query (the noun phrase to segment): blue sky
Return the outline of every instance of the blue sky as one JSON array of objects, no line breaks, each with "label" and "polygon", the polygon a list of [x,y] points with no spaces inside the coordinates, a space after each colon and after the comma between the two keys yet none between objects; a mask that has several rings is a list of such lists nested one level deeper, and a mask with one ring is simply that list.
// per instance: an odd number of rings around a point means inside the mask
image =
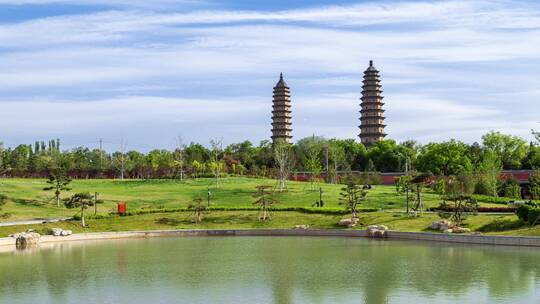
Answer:
[{"label": "blue sky", "polygon": [[411,139],[424,143],[455,138],[470,142],[479,141],[482,134],[496,130],[530,139],[530,128],[539,129],[540,69],[540,5],[533,1],[307,1],[89,0],[0,0],[0,140],[8,146],[59,137],[67,148],[82,145],[95,146],[102,137],[108,149],[117,149],[121,141],[127,142],[130,149],[173,148],[177,137],[206,144],[215,136],[229,143],[249,139],[255,143],[269,138],[272,88],[282,71],[292,91],[294,138],[298,139],[313,134],[329,137],[357,138],[359,101],[362,74],[372,58],[382,75],[389,137],[399,141]]}]

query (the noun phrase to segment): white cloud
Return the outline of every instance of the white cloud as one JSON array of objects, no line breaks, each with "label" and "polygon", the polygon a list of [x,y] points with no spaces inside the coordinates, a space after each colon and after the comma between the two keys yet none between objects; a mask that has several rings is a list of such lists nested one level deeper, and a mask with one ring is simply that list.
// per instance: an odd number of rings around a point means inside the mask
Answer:
[{"label": "white cloud", "polygon": [[[469,141],[487,130],[498,128],[524,134],[530,129],[523,121],[530,123],[538,111],[534,110],[540,54],[534,46],[540,45],[539,13],[526,4],[516,5],[506,1],[469,1],[374,3],[286,10],[275,12],[253,11],[192,11],[183,13],[132,9],[143,2],[115,0],[116,11],[56,17],[0,25],[0,103],[2,107],[0,127],[14,124],[22,128],[11,128],[10,134],[76,134],[81,132],[100,133],[119,124],[146,135],[151,142],[159,139],[161,133],[157,126],[167,129],[190,128],[202,139],[216,129],[238,140],[248,136],[254,139],[267,138],[269,130],[268,104],[277,73],[283,71],[292,87],[296,139],[316,133],[328,136],[355,137],[358,129],[358,101],[363,70],[370,58],[381,69],[388,110],[389,133],[396,139],[418,138],[422,141],[462,136]],[[115,94],[138,94],[178,96],[174,98],[116,97]],[[155,5],[168,5],[179,1],[163,0]],[[196,128],[201,121],[209,125],[209,129]],[[11,95],[25,102],[13,102]],[[25,113],[27,108],[35,109],[31,114]],[[518,97],[521,107],[514,106]],[[88,103],[75,100],[92,99]],[[87,96],[90,92],[101,97]],[[47,3],[66,3],[52,0]],[[63,101],[56,104],[51,98]],[[0,0],[4,5],[11,0]]]}]

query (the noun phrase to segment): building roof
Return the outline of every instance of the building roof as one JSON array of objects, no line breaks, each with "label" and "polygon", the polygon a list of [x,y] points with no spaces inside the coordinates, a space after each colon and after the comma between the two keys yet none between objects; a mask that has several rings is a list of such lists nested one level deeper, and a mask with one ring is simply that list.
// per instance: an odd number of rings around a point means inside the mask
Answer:
[{"label": "building roof", "polygon": [[370,60],[369,63],[369,67],[365,70],[368,71],[373,71],[378,72],[378,71],[373,65],[373,60]]},{"label": "building roof", "polygon": [[284,81],[283,77],[283,73],[280,73],[280,78],[277,84],[276,83],[276,88],[280,88],[284,87],[288,88],[288,86],[286,82]]}]

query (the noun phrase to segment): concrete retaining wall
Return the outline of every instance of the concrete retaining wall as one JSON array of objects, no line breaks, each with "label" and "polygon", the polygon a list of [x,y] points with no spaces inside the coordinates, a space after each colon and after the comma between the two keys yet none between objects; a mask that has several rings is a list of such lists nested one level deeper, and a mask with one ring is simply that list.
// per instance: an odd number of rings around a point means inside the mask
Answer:
[{"label": "concrete retaining wall", "polygon": [[432,233],[404,232],[388,231],[388,238],[397,239],[419,240],[426,241],[450,242],[457,243],[480,244],[495,245],[520,246],[529,246],[540,247],[540,237],[503,236],[472,235],[464,234],[454,234]]},{"label": "concrete retaining wall", "polygon": [[[167,230],[145,231],[115,232],[87,233],[75,234],[63,237],[58,237],[46,235],[41,237],[41,243],[49,243],[71,241],[98,240],[113,239],[136,238],[161,237],[214,236],[311,236],[348,237],[367,237],[366,231],[362,230],[321,230],[310,229],[306,230],[296,229],[239,229],[237,230]],[[477,244],[522,246],[531,246],[540,247],[540,237],[518,237],[452,234],[387,231],[388,239],[400,239],[430,241],[462,243]],[[0,238],[0,246],[15,246],[15,238]]]}]

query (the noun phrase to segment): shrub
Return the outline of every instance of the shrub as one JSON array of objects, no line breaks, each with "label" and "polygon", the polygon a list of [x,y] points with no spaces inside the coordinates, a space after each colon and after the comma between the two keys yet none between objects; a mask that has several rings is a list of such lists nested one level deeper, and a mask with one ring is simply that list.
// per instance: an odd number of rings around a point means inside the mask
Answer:
[{"label": "shrub", "polygon": [[446,184],[444,178],[438,178],[433,184],[433,188],[434,192],[440,195],[441,195],[445,194],[446,188]]},{"label": "shrub", "polygon": [[528,214],[528,221],[530,225],[535,225],[540,224],[540,208],[530,208]]},{"label": "shrub", "polygon": [[493,195],[494,191],[493,187],[489,185],[485,178],[479,178],[477,181],[477,182],[474,189],[474,194],[486,195],[491,196]]},{"label": "shrub", "polygon": [[527,205],[522,205],[518,207],[516,211],[516,214],[521,221],[527,222],[528,220],[528,214],[530,209],[532,209],[533,208]]},{"label": "shrub", "polygon": [[513,178],[508,178],[503,184],[501,188],[502,196],[510,198],[515,198],[520,199],[521,197],[521,188],[519,183],[516,179],[512,177]]},{"label": "shrub", "polygon": [[518,228],[522,227],[525,223],[524,221],[520,219],[516,220],[511,220],[497,219],[492,222],[484,225],[478,229],[478,231],[485,232],[489,232],[504,231]]}]

